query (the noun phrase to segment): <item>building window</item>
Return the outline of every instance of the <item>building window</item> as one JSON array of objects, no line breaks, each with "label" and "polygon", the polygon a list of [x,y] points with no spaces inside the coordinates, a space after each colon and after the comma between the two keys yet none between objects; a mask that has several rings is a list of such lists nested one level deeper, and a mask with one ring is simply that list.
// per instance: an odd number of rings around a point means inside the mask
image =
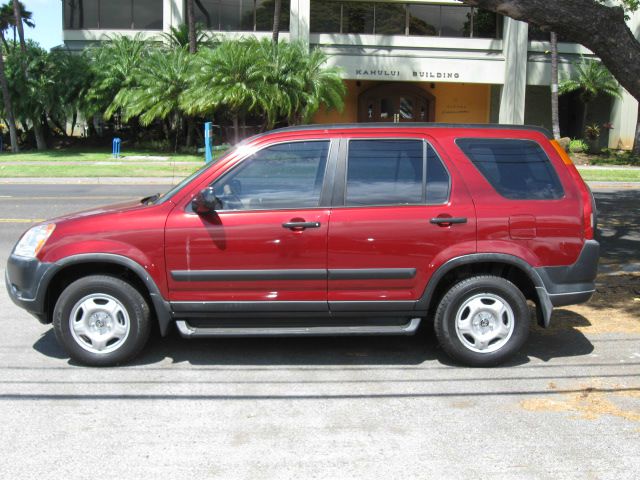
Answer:
[{"label": "building window", "polygon": [[64,29],[125,29],[148,30],[161,30],[163,26],[163,0],[63,0],[64,12]]},{"label": "building window", "polygon": [[501,16],[491,12],[472,7],[449,5],[391,3],[377,2],[311,0],[311,12],[310,27],[312,33],[343,33],[456,37],[501,38]]},{"label": "building window", "polygon": [[[273,30],[274,0],[202,0],[194,2],[196,23],[201,24],[206,30],[225,31],[269,31]],[[281,31],[289,31],[290,0],[282,0],[279,25]]]}]

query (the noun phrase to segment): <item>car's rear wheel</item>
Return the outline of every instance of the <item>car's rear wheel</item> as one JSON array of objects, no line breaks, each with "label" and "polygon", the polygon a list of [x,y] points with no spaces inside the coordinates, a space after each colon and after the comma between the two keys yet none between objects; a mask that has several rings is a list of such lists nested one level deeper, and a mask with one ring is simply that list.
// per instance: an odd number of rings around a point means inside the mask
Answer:
[{"label": "car's rear wheel", "polygon": [[56,338],[72,358],[84,364],[95,366],[107,366],[116,365],[130,360],[137,355],[147,342],[150,331],[150,314],[149,307],[145,299],[135,287],[120,278],[99,275],[83,277],[67,286],[60,296],[54,309],[53,321]]},{"label": "car's rear wheel", "polygon": [[528,336],[530,314],[524,295],[514,284],[504,278],[492,276],[476,276],[464,280],[452,286],[442,299],[436,312],[435,325],[436,334],[443,349],[455,360],[470,366],[492,366],[503,362],[512,356],[522,347]]}]

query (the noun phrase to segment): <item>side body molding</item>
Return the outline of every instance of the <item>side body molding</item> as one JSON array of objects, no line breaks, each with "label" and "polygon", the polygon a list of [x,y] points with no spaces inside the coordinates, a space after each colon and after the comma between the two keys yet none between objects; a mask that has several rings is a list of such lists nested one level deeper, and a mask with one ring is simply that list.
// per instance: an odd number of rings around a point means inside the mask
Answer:
[{"label": "side body molding", "polygon": [[525,273],[534,285],[538,299],[537,303],[538,307],[537,312],[539,322],[545,327],[549,327],[553,306],[546,288],[540,276],[536,270],[526,262],[518,257],[506,254],[490,253],[480,253],[476,254],[469,254],[454,258],[446,262],[435,271],[430,280],[423,294],[416,304],[416,310],[428,310],[435,290],[440,281],[449,272],[458,267],[480,263],[503,263],[517,267]]}]

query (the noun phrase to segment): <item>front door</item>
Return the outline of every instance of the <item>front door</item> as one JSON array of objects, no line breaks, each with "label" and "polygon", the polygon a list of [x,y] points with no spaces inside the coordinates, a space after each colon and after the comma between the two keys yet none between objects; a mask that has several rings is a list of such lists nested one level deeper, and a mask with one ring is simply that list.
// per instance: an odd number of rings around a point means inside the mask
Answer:
[{"label": "front door", "polygon": [[[328,297],[331,311],[359,311],[412,310],[415,302],[420,298],[433,272],[443,258],[475,252],[475,211],[468,193],[457,185],[429,141],[421,138],[367,139],[351,138],[342,147],[342,167],[346,169],[344,184],[335,186],[339,190],[333,196],[343,195],[341,206],[334,206],[331,215],[328,251],[329,289]],[[447,223],[446,217],[455,217],[455,222]]]},{"label": "front door", "polygon": [[199,215],[193,212],[188,203],[177,207],[168,218],[166,229],[166,253],[170,299],[175,311],[239,311],[269,309],[280,306],[284,312],[289,307],[304,311],[327,311],[326,295],[327,289],[326,258],[329,209],[321,205],[330,141],[295,141],[268,146],[241,161],[211,183],[223,206],[213,214]]},{"label": "front door", "polygon": [[407,122],[431,122],[435,120],[435,98],[425,90],[414,85],[406,84],[382,84],[369,89],[361,94],[359,98],[359,122],[392,122],[396,123]]}]

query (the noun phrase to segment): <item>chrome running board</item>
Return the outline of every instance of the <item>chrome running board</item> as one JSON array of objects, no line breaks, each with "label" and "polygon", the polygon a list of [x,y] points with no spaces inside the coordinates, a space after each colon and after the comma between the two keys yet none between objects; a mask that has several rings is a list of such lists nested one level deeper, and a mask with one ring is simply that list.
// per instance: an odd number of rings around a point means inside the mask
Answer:
[{"label": "chrome running board", "polygon": [[297,327],[194,327],[184,320],[175,320],[179,333],[184,337],[192,338],[197,337],[249,337],[272,336],[327,336],[358,335],[410,335],[415,333],[421,323],[421,318],[414,318],[404,325],[389,325],[347,326],[342,327],[338,326]]}]

